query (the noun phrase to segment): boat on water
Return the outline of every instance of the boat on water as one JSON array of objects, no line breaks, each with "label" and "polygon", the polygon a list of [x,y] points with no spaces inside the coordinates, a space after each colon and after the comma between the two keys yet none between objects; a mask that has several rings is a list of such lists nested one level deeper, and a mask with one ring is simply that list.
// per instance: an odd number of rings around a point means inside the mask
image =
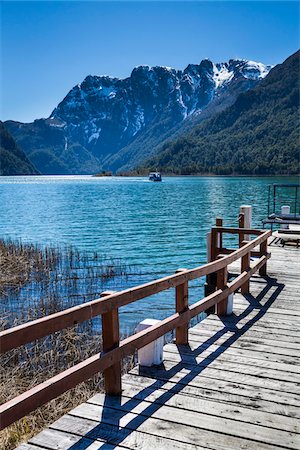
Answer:
[{"label": "boat on water", "polygon": [[149,181],[162,181],[162,180],[160,172],[156,171],[154,172],[150,172],[149,175]]}]

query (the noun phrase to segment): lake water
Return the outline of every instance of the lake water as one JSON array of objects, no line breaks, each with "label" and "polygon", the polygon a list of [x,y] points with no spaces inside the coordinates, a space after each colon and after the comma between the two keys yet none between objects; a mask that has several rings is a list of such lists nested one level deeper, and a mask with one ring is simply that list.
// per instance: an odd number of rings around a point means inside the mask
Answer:
[{"label": "lake water", "polygon": [[[53,176],[23,177],[0,177],[0,237],[20,239],[41,244],[71,244],[83,250],[96,251],[108,257],[121,259],[130,266],[133,275],[124,280],[109,280],[107,287],[121,289],[172,273],[178,268],[191,268],[206,262],[206,234],[214,223],[217,216],[223,217],[225,224],[236,226],[240,204],[249,204],[253,206],[253,225],[261,228],[261,220],[266,217],[268,185],[272,183],[297,183],[296,177],[285,178],[247,177],[165,177],[162,183],[149,182],[146,178],[131,178],[111,177],[95,178],[88,176]],[[142,319],[147,317],[162,318],[174,312],[174,291],[169,291],[131,305],[122,310],[122,330],[131,329]],[[203,279],[192,284],[191,301],[199,299],[202,294]]]}]

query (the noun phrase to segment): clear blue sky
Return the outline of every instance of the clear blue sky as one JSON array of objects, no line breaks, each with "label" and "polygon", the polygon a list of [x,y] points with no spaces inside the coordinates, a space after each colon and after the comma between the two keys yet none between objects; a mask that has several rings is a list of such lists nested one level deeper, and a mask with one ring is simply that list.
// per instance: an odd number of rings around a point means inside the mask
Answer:
[{"label": "clear blue sky", "polygon": [[2,79],[1,120],[11,119],[28,122],[41,117],[47,117],[73,86],[83,80],[88,74],[99,75],[106,74],[119,77],[128,77],[133,67],[142,64],[171,66],[180,69],[191,63],[198,63],[205,57],[217,62],[239,57],[250,59],[274,65],[281,62],[299,48],[299,3],[295,1],[250,1],[171,2],[138,1],[134,2],[120,1],[92,2],[38,1],[28,2],[3,1],[2,5],[1,26],[1,57]]}]

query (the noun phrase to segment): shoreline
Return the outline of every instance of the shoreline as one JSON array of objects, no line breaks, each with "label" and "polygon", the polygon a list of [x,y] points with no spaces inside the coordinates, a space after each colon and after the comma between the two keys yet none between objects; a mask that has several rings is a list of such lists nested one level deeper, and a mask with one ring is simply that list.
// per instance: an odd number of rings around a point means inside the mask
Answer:
[{"label": "shoreline", "polygon": [[[262,174],[258,175],[252,174],[230,174],[226,175],[212,174],[192,174],[188,175],[174,174],[162,174],[162,177],[167,178],[194,178],[198,177],[205,178],[276,178],[281,178],[300,177],[300,174]],[[70,177],[85,176],[95,178],[146,178],[149,176],[146,174],[142,175],[138,174],[122,175],[117,174],[111,175],[100,175],[102,176],[91,174],[29,174],[24,175],[0,175],[0,180],[1,178],[22,177]]]}]

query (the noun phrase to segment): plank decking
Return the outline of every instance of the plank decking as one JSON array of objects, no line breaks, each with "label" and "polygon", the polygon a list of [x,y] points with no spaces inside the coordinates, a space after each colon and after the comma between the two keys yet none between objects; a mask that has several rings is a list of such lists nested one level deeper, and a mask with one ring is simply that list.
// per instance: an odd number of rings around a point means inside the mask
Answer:
[{"label": "plank decking", "polygon": [[122,379],[122,397],[111,397],[104,394],[97,394],[87,402],[75,408],[25,444],[20,445],[17,450],[59,449],[84,450],[137,449],[158,450],[173,449],[200,450],[204,449],[227,450],[253,449],[257,450],[292,449],[298,450],[300,446],[300,375],[300,298],[299,261],[300,251],[295,248],[271,246],[272,256],[268,263],[268,278],[264,279],[256,275],[251,280],[250,295],[235,294],[234,315],[220,318],[213,314],[189,330],[189,346],[164,345],[164,366],[140,370],[136,367]]}]

